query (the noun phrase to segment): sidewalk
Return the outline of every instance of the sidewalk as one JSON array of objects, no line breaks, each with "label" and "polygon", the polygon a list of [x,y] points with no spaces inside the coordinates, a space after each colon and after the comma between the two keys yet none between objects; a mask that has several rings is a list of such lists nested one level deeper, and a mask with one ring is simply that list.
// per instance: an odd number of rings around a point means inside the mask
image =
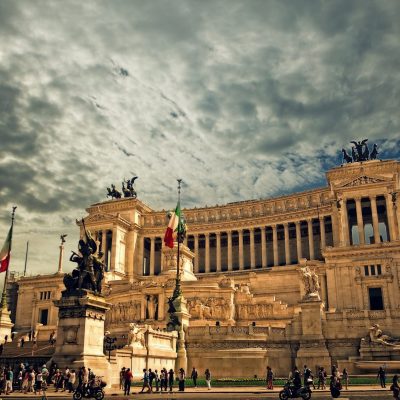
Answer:
[{"label": "sidewalk", "polygon": [[[184,393],[219,393],[224,394],[228,393],[259,394],[277,393],[282,390],[282,386],[276,387],[272,390],[268,390],[260,386],[234,386],[230,387],[215,387],[209,390],[205,387],[201,387],[195,388],[191,387],[186,389]],[[348,391],[342,390],[341,398],[346,395],[346,392],[389,392],[389,384],[385,389],[377,385],[355,385],[349,387]],[[47,398],[68,397],[72,397],[72,395],[67,392],[56,392],[51,389],[46,392]],[[26,394],[15,392],[7,396],[3,395],[0,398],[23,397],[32,398],[38,398],[39,396],[32,393]],[[106,388],[106,397],[115,396],[123,397],[123,391],[116,388]],[[131,396],[139,392],[141,388],[137,387],[132,387],[131,392]],[[316,393],[329,393],[329,388],[325,390],[312,390]],[[172,393],[175,395],[181,393],[176,388]],[[170,392],[162,392],[162,394],[170,394]],[[153,392],[155,395],[157,392]]]}]

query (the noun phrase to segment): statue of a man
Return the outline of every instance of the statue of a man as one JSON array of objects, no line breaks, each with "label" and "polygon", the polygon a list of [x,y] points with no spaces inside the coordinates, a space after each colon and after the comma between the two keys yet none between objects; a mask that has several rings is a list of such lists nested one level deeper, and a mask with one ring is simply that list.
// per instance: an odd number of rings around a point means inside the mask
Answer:
[{"label": "statue of a man", "polygon": [[311,270],[310,267],[306,266],[302,268],[301,269],[301,274],[305,290],[305,294],[304,298],[309,298],[311,297],[319,299],[319,295],[318,291],[320,287],[319,284],[318,276],[315,272],[315,270]]}]

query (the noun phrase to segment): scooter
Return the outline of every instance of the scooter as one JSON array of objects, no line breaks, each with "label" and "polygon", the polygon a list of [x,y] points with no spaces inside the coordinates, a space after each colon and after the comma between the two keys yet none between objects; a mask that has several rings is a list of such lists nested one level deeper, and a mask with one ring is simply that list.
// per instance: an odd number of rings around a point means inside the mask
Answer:
[{"label": "scooter", "polygon": [[292,380],[288,380],[284,386],[283,390],[279,393],[279,398],[280,400],[284,400],[298,398],[302,398],[303,400],[307,400],[311,399],[311,394],[312,394],[311,390],[308,385],[300,387],[301,388],[296,389],[293,385]]}]

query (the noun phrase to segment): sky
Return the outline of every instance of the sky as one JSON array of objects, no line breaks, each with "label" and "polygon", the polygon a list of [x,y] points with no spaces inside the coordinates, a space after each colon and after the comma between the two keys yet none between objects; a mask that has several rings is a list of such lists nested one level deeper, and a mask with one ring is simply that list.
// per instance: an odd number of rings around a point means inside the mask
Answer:
[{"label": "sky", "polygon": [[[106,199],[106,187],[113,183],[120,187],[122,179],[138,176],[135,186],[140,200],[157,210],[174,208],[176,201],[176,178],[183,178],[182,205],[188,207],[222,204],[234,201],[271,197],[326,185],[324,172],[342,162],[341,147],[350,150],[349,140],[369,138],[369,143],[378,143],[381,158],[399,158],[400,128],[400,2],[396,0],[309,0],[217,0],[185,1],[173,0],[45,1],[0,0],[0,241],[4,242],[9,226],[12,205],[17,205],[11,270],[23,271],[26,244],[29,240],[28,275],[57,271],[59,234],[67,233],[66,256],[77,247],[78,231],[74,219],[84,216],[86,206]],[[73,264],[65,261],[65,270],[72,270]]]}]

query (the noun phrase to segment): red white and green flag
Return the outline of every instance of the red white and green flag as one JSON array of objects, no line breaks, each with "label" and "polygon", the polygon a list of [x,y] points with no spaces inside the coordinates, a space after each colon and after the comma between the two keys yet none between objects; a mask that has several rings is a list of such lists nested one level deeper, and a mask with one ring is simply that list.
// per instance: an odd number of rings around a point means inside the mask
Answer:
[{"label": "red white and green flag", "polygon": [[0,273],[8,270],[8,268],[10,261],[11,248],[12,232],[12,226],[11,226],[4,244],[0,252]]},{"label": "red white and green flag", "polygon": [[180,221],[181,215],[180,202],[178,201],[175,211],[171,215],[167,229],[165,233],[164,240],[165,245],[168,247],[173,248],[174,246],[174,239],[176,239],[178,232],[178,228]]}]

